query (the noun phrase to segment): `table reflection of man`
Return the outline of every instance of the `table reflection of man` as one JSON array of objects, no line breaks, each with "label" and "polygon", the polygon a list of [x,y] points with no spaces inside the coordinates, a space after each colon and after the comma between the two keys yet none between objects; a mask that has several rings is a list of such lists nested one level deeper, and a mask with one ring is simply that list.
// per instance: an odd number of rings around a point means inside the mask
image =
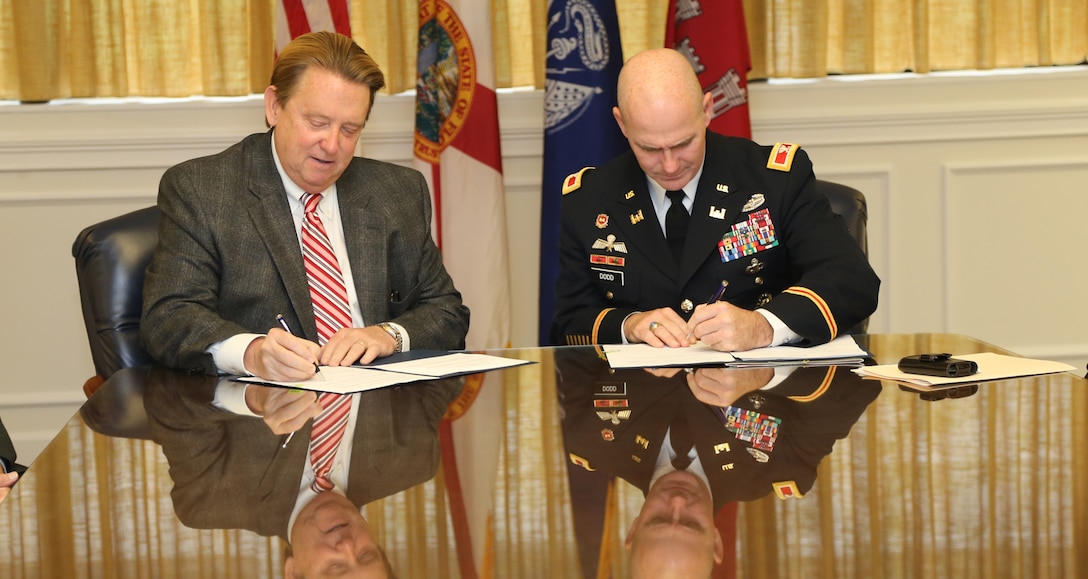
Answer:
[{"label": "table reflection of man", "polygon": [[647,499],[629,529],[625,540],[634,577],[708,576],[714,564],[721,562],[723,550],[720,534],[714,526],[714,515],[726,502],[754,500],[775,491],[780,497],[803,496],[815,482],[817,464],[850,429],[880,390],[879,383],[865,382],[846,368],[823,367],[727,369],[723,368],[636,370],[613,370],[590,350],[557,351],[556,361],[565,443],[572,464],[622,478],[643,491]]},{"label": "table reflection of man", "polygon": [[388,564],[359,510],[363,505],[433,479],[439,462],[438,426],[450,403],[461,392],[462,379],[452,379],[374,390],[354,395],[344,434],[328,475],[333,487],[327,491],[314,490],[315,473],[308,446],[314,420],[302,424],[290,440],[245,402],[255,397],[273,396],[286,389],[233,382],[212,377],[187,375],[169,370],[153,370],[144,400],[154,440],[163,446],[174,486],[170,494],[180,521],[191,528],[246,529],[265,536],[279,536],[290,544],[285,563],[286,577],[336,574],[385,576]]}]

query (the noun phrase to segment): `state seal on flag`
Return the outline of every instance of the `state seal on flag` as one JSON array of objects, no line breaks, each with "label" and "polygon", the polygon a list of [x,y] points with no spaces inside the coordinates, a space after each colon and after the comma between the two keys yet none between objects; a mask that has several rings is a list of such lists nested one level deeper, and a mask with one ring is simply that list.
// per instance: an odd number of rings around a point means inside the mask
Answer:
[{"label": "state seal on flag", "polygon": [[414,155],[432,164],[438,164],[441,154],[462,129],[470,111],[476,86],[477,67],[473,47],[468,33],[455,11],[443,0],[421,2],[419,8],[420,24],[417,64],[418,69]]}]

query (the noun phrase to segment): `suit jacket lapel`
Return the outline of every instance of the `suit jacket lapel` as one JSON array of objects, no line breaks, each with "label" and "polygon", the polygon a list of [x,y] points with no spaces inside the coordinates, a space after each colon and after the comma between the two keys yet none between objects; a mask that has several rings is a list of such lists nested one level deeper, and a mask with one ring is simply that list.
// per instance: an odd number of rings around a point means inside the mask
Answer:
[{"label": "suit jacket lapel", "polygon": [[382,214],[380,204],[374,198],[381,193],[368,186],[356,167],[350,166],[337,182],[337,193],[342,224],[355,288],[365,323],[370,324],[385,321],[388,316],[388,296],[385,292],[385,282],[388,278],[386,256],[388,252],[384,232],[386,217]]},{"label": "suit jacket lapel", "polygon": [[259,145],[247,151],[247,164],[246,173],[249,177],[249,191],[257,201],[248,207],[249,215],[261,235],[269,254],[283,281],[288,296],[305,336],[312,340],[317,341],[316,326],[309,294],[309,287],[299,247],[299,241],[284,188],[272,157],[270,132],[267,137],[260,141]]}]

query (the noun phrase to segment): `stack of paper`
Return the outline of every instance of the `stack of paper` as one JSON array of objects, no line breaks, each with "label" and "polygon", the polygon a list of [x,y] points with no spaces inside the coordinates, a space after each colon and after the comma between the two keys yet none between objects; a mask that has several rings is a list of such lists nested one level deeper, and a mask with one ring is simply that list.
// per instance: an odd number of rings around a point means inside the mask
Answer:
[{"label": "stack of paper", "polygon": [[841,365],[860,364],[869,354],[860,348],[852,336],[846,335],[822,345],[808,347],[778,346],[731,353],[717,351],[702,343],[682,348],[657,348],[644,344],[627,344],[606,346],[606,355],[611,368],[682,367],[691,367],[703,365],[722,365],[732,367],[791,365]]}]

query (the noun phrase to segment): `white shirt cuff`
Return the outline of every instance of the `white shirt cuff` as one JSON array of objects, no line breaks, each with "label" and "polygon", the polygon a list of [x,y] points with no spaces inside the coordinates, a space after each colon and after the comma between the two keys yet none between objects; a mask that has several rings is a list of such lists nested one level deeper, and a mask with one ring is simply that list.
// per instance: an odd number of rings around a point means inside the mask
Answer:
[{"label": "white shirt cuff", "polygon": [[765,318],[771,326],[773,331],[773,335],[772,340],[769,346],[777,346],[801,341],[801,337],[793,331],[774,314],[764,309],[760,308],[755,310]]},{"label": "white shirt cuff", "polygon": [[246,375],[253,375],[244,367],[244,354],[250,343],[257,338],[265,336],[261,334],[238,334],[211,345],[205,350],[213,356],[213,361],[218,371],[223,374]]}]

